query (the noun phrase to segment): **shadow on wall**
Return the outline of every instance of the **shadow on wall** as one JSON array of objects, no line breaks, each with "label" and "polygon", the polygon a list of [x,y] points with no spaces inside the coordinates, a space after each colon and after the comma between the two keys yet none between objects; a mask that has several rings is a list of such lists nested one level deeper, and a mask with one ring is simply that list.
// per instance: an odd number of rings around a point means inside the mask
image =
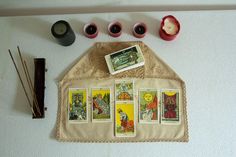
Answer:
[{"label": "shadow on wall", "polygon": [[18,29],[23,32],[27,34],[29,33],[35,36],[40,37],[40,38],[45,39],[51,42],[55,42],[53,36],[51,34],[51,29],[52,23],[49,22],[41,19],[40,18],[32,17],[23,18],[19,17],[15,17],[17,18],[10,18],[11,25],[17,29]]}]

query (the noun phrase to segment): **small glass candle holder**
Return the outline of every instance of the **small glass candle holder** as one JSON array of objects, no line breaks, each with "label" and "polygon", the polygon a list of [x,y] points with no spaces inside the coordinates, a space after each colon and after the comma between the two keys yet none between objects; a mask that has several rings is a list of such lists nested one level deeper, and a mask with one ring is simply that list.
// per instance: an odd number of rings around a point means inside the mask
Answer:
[{"label": "small glass candle holder", "polygon": [[162,39],[167,41],[171,41],[171,40],[175,39],[178,34],[180,30],[180,24],[177,19],[173,16],[172,15],[168,15],[168,16],[163,17],[159,31],[159,34]]},{"label": "small glass candle holder", "polygon": [[111,22],[108,26],[108,31],[109,35],[111,35],[113,37],[119,37],[122,33],[122,27],[121,23],[117,22],[119,21],[113,21],[115,22]]},{"label": "small glass candle holder", "polygon": [[87,23],[89,24],[85,24],[83,30],[85,36],[89,38],[95,38],[98,34],[98,29],[95,23]]},{"label": "small glass candle holder", "polygon": [[69,23],[63,20],[59,20],[61,21],[58,21],[52,25],[51,30],[52,35],[53,35],[59,44],[64,46],[68,46],[74,43],[76,37],[74,32],[70,26]]},{"label": "small glass candle holder", "polygon": [[138,38],[143,38],[145,36],[147,29],[147,27],[145,23],[139,22],[140,23],[136,23],[133,27],[133,35]]}]

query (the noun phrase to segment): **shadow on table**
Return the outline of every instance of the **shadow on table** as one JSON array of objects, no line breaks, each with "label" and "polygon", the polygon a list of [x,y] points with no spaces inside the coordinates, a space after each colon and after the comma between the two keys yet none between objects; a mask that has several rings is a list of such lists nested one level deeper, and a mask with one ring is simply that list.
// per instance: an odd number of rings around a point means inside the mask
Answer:
[{"label": "shadow on table", "polygon": [[143,13],[129,13],[128,15],[133,23],[132,24],[131,29],[135,23],[138,22],[142,22],[146,24],[147,26],[147,33],[153,34],[152,35],[157,37],[160,38],[159,35],[159,30],[161,22],[161,19],[155,18],[151,16],[147,15]]},{"label": "shadow on table", "polygon": [[72,29],[76,35],[80,35],[84,36],[83,32],[83,28],[85,24],[85,23],[76,19],[69,19],[67,20],[70,25],[71,25]]},{"label": "shadow on table", "polygon": [[83,29],[85,24],[93,22],[94,23],[97,25],[99,31],[98,36],[101,32],[103,34],[107,34],[107,29],[109,22],[103,19],[96,17],[93,18],[89,21],[85,22],[87,23],[83,22],[82,22],[76,19],[71,19],[67,21],[72,25],[74,31],[80,35],[81,35],[85,36],[84,35]]},{"label": "shadow on table", "polygon": [[[19,81],[17,83],[16,94],[14,98],[13,97],[14,101],[13,111],[21,113],[28,115],[32,115],[31,109],[24,91],[19,78],[16,75],[17,79],[15,80]],[[20,59],[20,58],[17,52],[17,49],[13,49],[12,52],[19,71],[25,86],[26,90],[32,104],[32,96],[28,85],[26,79],[23,69]],[[27,66],[29,71],[30,76],[33,82],[34,76],[33,78],[34,70],[34,57],[29,55],[21,50],[23,59],[27,62]],[[12,63],[10,66],[14,70],[15,74],[16,72],[14,67]]]},{"label": "shadow on table", "polygon": [[103,34],[107,34],[108,36],[108,26],[110,21],[107,21],[103,19],[98,17],[95,17],[90,21],[93,22],[97,25],[99,32],[99,33]]},{"label": "shadow on table", "polygon": [[56,134],[57,123],[57,119],[56,121],[53,128],[50,133],[49,138],[53,140],[56,140],[57,136],[56,138],[57,135]]},{"label": "shadow on table", "polygon": [[135,22],[130,20],[130,21],[125,19],[119,18],[116,20],[119,21],[121,23],[122,27],[122,33],[132,35],[132,28]]}]

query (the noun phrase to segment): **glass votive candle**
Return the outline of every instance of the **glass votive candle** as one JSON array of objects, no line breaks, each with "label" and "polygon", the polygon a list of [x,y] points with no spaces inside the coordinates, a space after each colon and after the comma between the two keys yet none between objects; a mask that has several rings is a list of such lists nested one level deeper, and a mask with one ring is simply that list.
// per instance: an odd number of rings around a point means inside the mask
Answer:
[{"label": "glass votive candle", "polygon": [[122,33],[122,27],[121,23],[117,22],[119,21],[113,21],[115,22],[111,22],[108,26],[108,31],[109,35],[111,35],[113,37],[119,37]]},{"label": "glass votive candle", "polygon": [[145,23],[139,22],[140,23],[136,23],[133,27],[133,35],[138,38],[143,38],[145,35],[147,31],[147,27]]},{"label": "glass votive candle", "polygon": [[89,38],[95,38],[98,34],[98,29],[95,23],[87,23],[89,24],[85,24],[83,29],[84,33],[85,36]]}]

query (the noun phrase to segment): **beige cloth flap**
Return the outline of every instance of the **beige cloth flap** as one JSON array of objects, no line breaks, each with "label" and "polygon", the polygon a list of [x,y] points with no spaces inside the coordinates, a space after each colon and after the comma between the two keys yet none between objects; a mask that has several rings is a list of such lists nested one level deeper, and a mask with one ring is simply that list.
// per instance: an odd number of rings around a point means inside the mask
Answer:
[{"label": "beige cloth flap", "polygon": [[[100,42],[96,44],[85,53],[71,69],[67,72],[59,83],[59,104],[57,122],[57,139],[60,141],[83,142],[144,142],[167,141],[188,142],[188,128],[187,119],[185,85],[184,81],[165,63],[146,45],[142,42]],[[112,112],[112,121],[103,123],[92,123],[91,118],[91,101],[88,102],[88,123],[72,124],[68,122],[68,92],[69,88],[87,88],[90,92],[90,88],[107,86],[111,88],[111,95],[114,95],[114,81],[122,78],[134,80],[135,112],[138,116],[138,88],[179,89],[180,93],[179,94],[180,98],[179,102],[180,124],[169,125],[159,124],[139,124],[137,115],[135,118],[136,130],[136,137],[115,137],[114,130],[114,112]],[[134,45],[139,45],[143,53],[145,60],[145,66],[130,70],[114,75],[110,75],[106,64],[104,56],[108,54]],[[111,102],[115,101],[112,96]],[[113,102],[112,108],[114,111],[114,104]]]}]

